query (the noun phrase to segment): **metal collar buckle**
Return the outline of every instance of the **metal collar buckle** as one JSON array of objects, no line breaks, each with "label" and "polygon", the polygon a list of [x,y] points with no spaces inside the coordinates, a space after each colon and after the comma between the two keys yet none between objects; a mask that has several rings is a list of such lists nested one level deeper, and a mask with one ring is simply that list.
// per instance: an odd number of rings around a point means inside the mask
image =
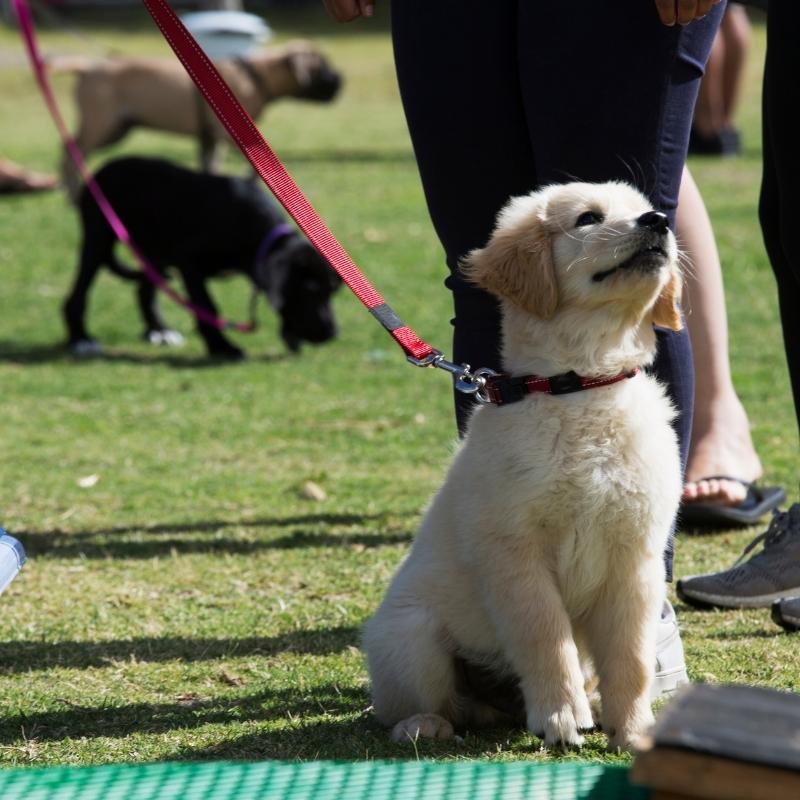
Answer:
[{"label": "metal collar buckle", "polygon": [[455,389],[460,392],[474,395],[479,403],[488,404],[492,402],[486,391],[486,383],[488,378],[500,374],[489,368],[483,367],[473,370],[469,364],[456,364],[445,359],[441,351],[433,350],[430,354],[420,360],[412,356],[407,356],[408,362],[415,366],[422,367],[432,366],[449,372],[453,377]]}]

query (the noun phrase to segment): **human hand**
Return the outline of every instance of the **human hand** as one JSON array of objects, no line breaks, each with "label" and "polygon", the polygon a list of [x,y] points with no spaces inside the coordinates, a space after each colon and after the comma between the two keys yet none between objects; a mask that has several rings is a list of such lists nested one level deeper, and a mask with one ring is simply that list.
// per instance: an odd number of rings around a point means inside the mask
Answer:
[{"label": "human hand", "polygon": [[374,0],[323,0],[324,5],[333,18],[339,22],[348,22],[361,17],[372,17],[374,13]]},{"label": "human hand", "polygon": [[722,0],[655,0],[656,8],[662,23],[669,26],[676,24],[685,25],[692,21],[706,16],[713,7]]}]

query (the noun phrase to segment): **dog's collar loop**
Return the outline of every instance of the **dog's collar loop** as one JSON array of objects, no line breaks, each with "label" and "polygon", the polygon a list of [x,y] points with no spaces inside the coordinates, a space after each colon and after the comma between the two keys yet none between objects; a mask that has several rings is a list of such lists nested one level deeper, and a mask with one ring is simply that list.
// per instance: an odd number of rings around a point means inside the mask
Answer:
[{"label": "dog's collar loop", "polygon": [[253,263],[255,275],[258,267],[271,252],[279,241],[283,239],[294,235],[295,231],[288,223],[280,223],[272,227],[262,240],[257,249]]},{"label": "dog's collar loop", "polygon": [[279,241],[295,235],[294,229],[286,223],[279,223],[268,232],[259,245],[253,262],[252,275],[253,286],[249,306],[250,321],[249,325],[251,330],[255,330],[258,326],[256,310],[261,285],[259,279],[259,266],[269,255]]},{"label": "dog's collar loop", "polygon": [[529,394],[538,393],[561,395],[610,385],[635,376],[640,371],[637,367],[610,377],[583,377],[572,371],[548,377],[534,375],[513,377],[507,374],[494,375],[487,378],[480,393],[482,402],[490,404],[503,405],[519,401]]}]

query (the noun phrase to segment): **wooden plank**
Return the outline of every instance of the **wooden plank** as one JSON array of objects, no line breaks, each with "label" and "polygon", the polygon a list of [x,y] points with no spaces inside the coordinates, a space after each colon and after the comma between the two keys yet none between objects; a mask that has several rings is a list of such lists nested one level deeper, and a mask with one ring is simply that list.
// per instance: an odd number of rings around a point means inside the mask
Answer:
[{"label": "wooden plank", "polygon": [[694,685],[681,691],[661,713],[651,733],[646,749],[637,755],[631,774],[632,782],[648,786],[659,800],[798,800],[800,796],[800,695],[748,686]]},{"label": "wooden plank", "polygon": [[662,711],[651,733],[654,748],[676,748],[780,769],[800,771],[800,695],[755,687],[733,685],[717,686],[699,684],[686,688]]},{"label": "wooden plank", "polygon": [[691,800],[798,800],[800,796],[800,773],[745,763],[676,749],[657,747],[637,756],[631,771],[631,783],[649,787],[653,793],[653,799],[670,797]]}]

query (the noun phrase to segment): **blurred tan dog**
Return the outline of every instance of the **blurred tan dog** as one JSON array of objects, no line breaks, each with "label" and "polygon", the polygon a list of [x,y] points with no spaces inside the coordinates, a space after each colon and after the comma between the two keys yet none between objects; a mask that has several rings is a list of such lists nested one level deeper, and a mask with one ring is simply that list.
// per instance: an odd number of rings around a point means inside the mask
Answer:
[{"label": "blurred tan dog", "polygon": [[678,446],[670,423],[674,413],[661,386],[645,372],[626,379],[622,374],[650,363],[656,351],[654,324],[679,329],[680,278],[675,240],[663,214],[657,213],[640,193],[623,183],[555,185],[508,203],[487,246],[468,255],[462,270],[474,283],[497,295],[503,308],[503,365],[510,375],[552,376],[572,372],[589,377],[619,376],[618,383],[559,396],[539,392],[507,405],[478,407],[445,482],[426,513],[410,553],[364,633],[376,715],[398,741],[419,736],[448,738],[455,727],[498,722],[497,709],[471,695],[455,662],[462,659],[519,680],[528,729],[550,744],[580,745],[580,731],[594,726],[584,682],[597,676],[602,705],[601,721],[611,748],[629,747],[653,721],[648,693],[655,669],[655,634],[664,596],[663,552],[681,492]]},{"label": "blurred tan dog", "polygon": [[[228,140],[223,127],[201,97],[190,77],[177,59],[119,58],[100,60],[72,57],[65,57],[52,61],[55,71],[73,71],[79,75],[74,94],[80,120],[75,138],[84,155],[118,141],[136,126],[195,136],[199,138],[202,168],[213,171],[219,156],[219,144]],[[268,103],[287,97],[325,102],[334,98],[341,86],[341,77],[310,42],[296,41],[243,58],[216,62],[216,66],[250,116],[256,120]],[[80,187],[80,178],[66,151],[62,161],[62,176],[72,199],[76,197]]]}]

